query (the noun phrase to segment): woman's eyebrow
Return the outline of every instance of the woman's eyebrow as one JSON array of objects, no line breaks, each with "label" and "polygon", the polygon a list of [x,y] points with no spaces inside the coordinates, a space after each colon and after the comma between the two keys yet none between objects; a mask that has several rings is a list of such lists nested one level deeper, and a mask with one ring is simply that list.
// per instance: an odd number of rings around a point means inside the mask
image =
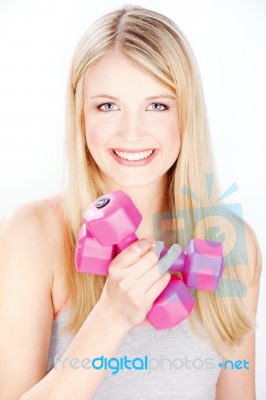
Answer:
[{"label": "woman's eyebrow", "polygon": [[[169,94],[164,94],[160,95],[157,95],[148,97],[143,100],[153,100],[159,98],[170,98],[176,100],[176,97],[173,96]],[[90,99],[97,98],[109,98],[113,100],[119,101],[119,99],[110,95],[106,94],[96,94],[98,95],[90,96],[89,97]]]}]

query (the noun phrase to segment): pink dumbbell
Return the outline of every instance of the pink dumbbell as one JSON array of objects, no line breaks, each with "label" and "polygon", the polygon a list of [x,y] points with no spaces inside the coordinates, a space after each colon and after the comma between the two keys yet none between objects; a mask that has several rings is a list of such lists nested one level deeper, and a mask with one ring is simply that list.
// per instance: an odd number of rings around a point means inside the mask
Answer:
[{"label": "pink dumbbell", "polygon": [[[189,292],[184,282],[180,279],[173,275],[172,275],[167,287],[157,298],[153,304],[153,306],[147,315],[147,317],[155,329],[165,329],[177,325],[191,313],[196,302]],[[79,272],[101,275],[108,275],[108,269],[111,261],[117,253],[115,245],[107,246],[102,246],[90,233],[87,229],[85,224],[83,224],[80,230],[76,247],[75,258],[76,267]]]},{"label": "pink dumbbell", "polygon": [[[103,246],[108,248],[114,245],[116,245],[120,251],[138,239],[135,233],[142,219],[142,216],[128,195],[121,191],[117,190],[109,193],[97,200],[89,206],[83,216],[83,220],[87,228],[95,239]],[[213,291],[217,289],[223,272],[224,266],[223,247],[221,243],[199,239],[193,239],[188,242],[184,250],[178,257],[170,268],[170,271],[181,272],[183,275],[183,279],[187,286],[203,290]],[[92,267],[91,273],[95,273],[100,274],[98,269]],[[167,253],[168,249],[166,247],[161,253],[161,258]],[[106,271],[103,269],[103,275],[107,275],[108,271],[108,265]]]},{"label": "pink dumbbell", "polygon": [[[188,287],[203,290],[213,291],[217,289],[224,269],[223,254],[223,247],[221,243],[198,239],[193,239],[187,243],[184,250],[173,263],[169,270],[176,272],[181,272],[183,276],[183,280]],[[110,261],[118,254],[119,250],[116,245],[105,246],[101,245],[92,235],[88,230],[84,223],[80,230],[77,242],[75,256],[77,271],[84,273],[88,273],[107,276]],[[160,259],[169,251],[166,247],[161,253]]]},{"label": "pink dumbbell", "polygon": [[[123,191],[116,191],[108,194],[108,197],[102,197],[94,202],[86,211],[83,217],[83,221],[89,222],[90,228],[84,224],[80,230],[76,250],[75,258],[77,269],[81,272],[100,274],[108,274],[108,266],[115,253],[114,248],[122,250],[137,239],[135,231],[141,221],[142,217],[132,201]],[[182,280],[173,275],[166,289],[158,296],[147,316],[154,328],[159,329],[169,328],[178,324],[190,314],[195,304],[195,301]],[[98,256],[101,252],[100,245],[108,251],[102,251],[103,255],[100,259]],[[110,236],[112,236],[112,240],[110,242]],[[122,229],[118,228],[123,225]]]},{"label": "pink dumbbell", "polygon": [[[180,272],[182,273],[184,281],[188,287],[202,290],[215,291],[219,285],[224,268],[224,264],[223,247],[221,243],[207,240],[197,239],[193,239],[188,242],[184,250],[175,261],[170,268],[171,271]],[[168,249],[164,249],[161,253],[161,257],[167,253]]]},{"label": "pink dumbbell", "polygon": [[[123,191],[115,191],[97,200],[86,210],[83,219],[88,229],[83,226],[81,230],[82,239],[89,244],[85,246],[80,243],[77,247],[76,254],[76,264],[82,272],[95,273],[104,275],[108,273],[109,257],[113,258],[116,253],[112,246],[116,245],[121,250],[137,239],[135,232],[142,218],[139,212],[130,198]],[[173,275],[167,287],[156,300],[152,308],[147,315],[155,329],[163,329],[175,325],[180,322],[190,314],[194,306],[195,301],[188,291],[186,286],[182,280]],[[193,247],[188,244],[183,252],[172,267],[174,271],[179,270],[185,274],[189,264],[184,260],[192,258],[191,252],[187,251]],[[84,253],[89,255],[90,251],[82,251],[82,247],[88,249],[94,246],[92,236],[102,245],[106,250],[100,260],[93,262],[94,255],[100,253],[100,249],[91,252],[92,256],[81,265],[81,260],[84,259]],[[199,242],[195,242],[199,251],[199,256],[194,257],[194,263],[202,254],[202,247]],[[210,263],[206,267],[206,263],[199,271],[208,270]],[[86,232],[90,238],[86,240]],[[212,278],[212,289],[214,280]],[[216,242],[209,242],[210,245]],[[191,281],[195,281],[194,277]]]},{"label": "pink dumbbell", "polygon": [[108,272],[109,265],[112,259],[116,256],[117,252],[117,247],[113,245],[109,246],[102,246],[91,234],[87,229],[85,224],[83,224],[80,229],[76,246],[75,253],[75,260],[76,268],[79,272],[83,273],[87,273],[106,276]]}]

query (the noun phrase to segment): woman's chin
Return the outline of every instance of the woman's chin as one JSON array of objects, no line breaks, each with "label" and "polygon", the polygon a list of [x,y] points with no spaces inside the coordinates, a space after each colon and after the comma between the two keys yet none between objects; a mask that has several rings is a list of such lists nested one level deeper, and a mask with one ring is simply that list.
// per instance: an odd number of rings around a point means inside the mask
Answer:
[{"label": "woman's chin", "polygon": [[118,187],[131,188],[142,187],[146,187],[150,185],[153,181],[152,181],[145,179],[127,179],[117,179],[112,178],[112,180]]}]

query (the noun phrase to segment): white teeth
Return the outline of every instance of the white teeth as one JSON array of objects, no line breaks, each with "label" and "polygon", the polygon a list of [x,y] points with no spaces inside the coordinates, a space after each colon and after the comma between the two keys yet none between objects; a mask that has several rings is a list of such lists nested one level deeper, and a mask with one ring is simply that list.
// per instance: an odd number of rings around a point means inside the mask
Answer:
[{"label": "white teeth", "polygon": [[115,153],[121,158],[126,159],[131,161],[136,160],[141,160],[146,158],[150,156],[154,151],[155,150],[151,150],[143,152],[132,153],[122,152],[114,150]]}]

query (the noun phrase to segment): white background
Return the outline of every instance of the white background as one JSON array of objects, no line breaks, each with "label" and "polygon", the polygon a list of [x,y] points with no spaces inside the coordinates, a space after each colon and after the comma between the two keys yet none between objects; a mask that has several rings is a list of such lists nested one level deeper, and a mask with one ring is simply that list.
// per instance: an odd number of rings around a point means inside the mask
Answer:
[{"label": "white background", "polygon": [[[63,178],[63,156],[64,120],[66,83],[71,56],[80,37],[94,20],[106,13],[124,5],[125,1],[86,0],[0,0],[0,183],[1,193],[0,216],[22,203],[51,196],[61,190]],[[266,196],[265,182],[266,88],[266,23],[266,2],[262,0],[209,1],[205,0],[145,1],[139,0],[135,4],[161,12],[175,21],[189,39],[197,59],[201,72],[212,136],[212,141],[220,182],[224,191],[235,181],[240,190],[229,197],[228,202],[238,202],[242,205],[244,216],[256,232],[264,257],[266,250],[264,237]],[[266,296],[265,271],[263,271],[258,316],[257,345],[257,400],[265,400],[266,393],[264,368],[266,353],[264,341],[266,336],[265,305]]]}]

